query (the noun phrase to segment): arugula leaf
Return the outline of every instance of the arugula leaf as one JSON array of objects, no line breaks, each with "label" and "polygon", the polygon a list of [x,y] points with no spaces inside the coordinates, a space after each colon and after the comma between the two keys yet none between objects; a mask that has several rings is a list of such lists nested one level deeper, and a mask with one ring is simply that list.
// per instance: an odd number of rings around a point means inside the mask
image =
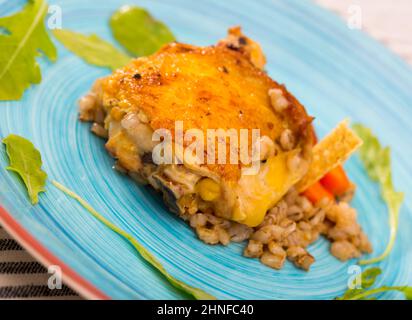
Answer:
[{"label": "arugula leaf", "polygon": [[180,290],[193,296],[194,298],[202,300],[207,300],[216,299],[216,298],[203,291],[199,289],[186,284],[170,275],[157,259],[134,238],[129,234],[115,225],[105,218],[100,214],[89,204],[78,195],[61,184],[56,181],[52,181],[52,184],[65,193],[69,196],[76,200],[88,211],[98,220],[120,236],[127,240],[143,258],[155,268],[175,287]]},{"label": "arugula leaf", "polygon": [[6,146],[6,150],[10,161],[10,166],[5,169],[16,172],[22,179],[27,189],[32,204],[38,203],[38,194],[45,191],[45,187],[47,175],[41,168],[42,162],[40,153],[29,140],[17,135],[10,135],[2,140]]},{"label": "arugula leaf", "polygon": [[403,287],[405,288],[401,291],[404,293],[406,299],[408,300],[412,300],[412,287]]},{"label": "arugula leaf", "polygon": [[352,283],[352,288],[354,289],[348,289],[342,297],[343,298],[337,298],[341,300],[346,300],[351,298],[365,291],[365,289],[372,287],[375,282],[377,278],[381,273],[381,269],[378,267],[372,267],[362,272],[361,277],[361,284],[360,288],[356,288],[355,285],[356,279],[354,279]]},{"label": "arugula leaf", "polygon": [[107,67],[114,70],[128,64],[131,58],[106,41],[94,34],[90,35],[83,35],[83,34],[67,30],[55,29],[53,32],[54,36],[69,50],[83,59],[88,63],[102,67]]},{"label": "arugula leaf", "polygon": [[157,51],[165,44],[175,41],[175,37],[167,26],[161,22],[154,19],[147,10],[134,6],[123,6],[113,14],[110,20],[110,25],[115,39],[127,49],[132,54],[138,56],[144,56],[149,55]]},{"label": "arugula leaf", "polygon": [[368,288],[372,287],[375,282],[377,278],[382,272],[380,268],[378,267],[373,267],[368,269],[367,269],[362,273],[361,280],[362,287],[367,289]]},{"label": "arugula leaf", "polygon": [[40,55],[41,52],[54,62],[57,56],[56,49],[49,37],[45,29],[44,20],[47,13],[47,3],[43,0],[30,0],[21,11],[9,16],[0,18],[0,27],[4,32],[0,33],[0,100],[16,100],[20,99],[26,89],[32,84],[38,84],[41,80],[41,74],[39,65],[36,61],[36,57]]},{"label": "arugula leaf", "polygon": [[[130,6],[124,6],[113,14],[111,18],[110,23],[114,36],[128,51],[134,55],[147,55],[155,52],[164,44],[175,40],[174,36],[168,28],[162,23],[153,19],[147,11],[141,8]],[[83,34],[67,30],[55,29],[52,34],[69,50],[91,64],[103,67],[107,67],[114,70],[123,66],[130,62],[131,57],[119,50],[111,44],[94,34],[88,36]]]},{"label": "arugula leaf", "polygon": [[341,300],[364,300],[371,296],[388,291],[397,291],[402,292],[407,300],[412,300],[412,287],[404,286],[382,286],[382,287],[374,289],[368,290],[363,291],[346,299],[338,299]]},{"label": "arugula leaf", "polygon": [[404,193],[395,191],[392,180],[391,171],[391,164],[390,147],[382,147],[377,137],[373,135],[372,131],[368,128],[360,124],[356,124],[352,127],[364,141],[363,145],[360,150],[360,157],[370,178],[379,183],[382,197],[388,206],[389,214],[390,237],[386,248],[382,254],[374,258],[366,260],[361,260],[359,264],[369,264],[381,261],[387,257],[391,251],[395,242],[398,226],[400,208],[404,198]]},{"label": "arugula leaf", "polygon": [[361,288],[348,289],[342,297],[337,297],[336,300],[369,300],[376,299],[375,295],[387,291],[398,291],[402,292],[407,300],[412,300],[412,287],[404,286],[383,286],[379,288],[370,289],[375,282],[377,277],[381,274],[381,269],[377,267],[373,267],[365,270],[362,274]]}]

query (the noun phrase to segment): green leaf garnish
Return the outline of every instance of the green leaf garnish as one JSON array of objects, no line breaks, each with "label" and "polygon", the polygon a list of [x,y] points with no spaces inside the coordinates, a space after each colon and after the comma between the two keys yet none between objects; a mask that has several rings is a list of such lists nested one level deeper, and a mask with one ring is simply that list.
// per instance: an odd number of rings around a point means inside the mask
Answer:
[{"label": "green leaf garnish", "polygon": [[337,299],[343,300],[347,300],[359,294],[364,291],[364,290],[369,288],[372,287],[375,282],[377,277],[381,274],[381,269],[377,267],[372,267],[362,272],[361,277],[361,284],[359,289],[355,287],[356,283],[356,279],[353,280],[352,285],[353,289],[348,289],[342,297]]},{"label": "green leaf garnish", "polygon": [[391,251],[395,242],[398,226],[400,208],[404,198],[404,193],[395,191],[392,180],[391,171],[391,164],[390,147],[382,147],[377,137],[372,132],[370,129],[360,124],[356,124],[352,127],[362,139],[364,142],[360,150],[360,157],[369,176],[373,180],[379,183],[382,197],[388,206],[389,214],[389,220],[390,234],[389,241],[386,248],[382,254],[374,258],[366,260],[361,260],[359,264],[369,264],[381,261],[387,257]]},{"label": "green leaf garnish", "polygon": [[38,203],[38,194],[45,191],[45,187],[47,175],[41,168],[42,166],[42,162],[40,153],[29,140],[17,135],[10,135],[2,140],[6,147],[6,151],[9,158],[10,164],[6,169],[17,173],[22,179],[26,187],[32,204]]},{"label": "green leaf garnish", "polygon": [[[175,39],[168,27],[156,20],[144,9],[132,6],[124,6],[113,14],[111,18],[110,23],[114,36],[132,55],[137,56],[148,55],[155,52],[164,44],[174,41]],[[52,34],[69,50],[91,64],[102,67],[107,67],[114,70],[123,66],[130,62],[131,57],[124,53],[108,42],[102,39],[95,34],[87,35],[67,30],[55,29]]]},{"label": "green leaf garnish", "polygon": [[366,269],[362,274],[361,279],[361,283],[362,287],[366,289],[372,287],[375,282],[377,278],[382,272],[380,268],[378,267],[371,267],[373,268]]},{"label": "green leaf garnish", "polygon": [[83,34],[67,30],[55,29],[53,32],[54,36],[69,50],[91,64],[102,67],[107,67],[113,70],[125,66],[130,60],[132,58],[125,54],[108,42],[93,34],[91,35],[83,35]]},{"label": "green leaf garnish", "polygon": [[110,229],[128,241],[144,259],[160,272],[173,286],[182,291],[192,296],[197,299],[202,300],[212,300],[216,298],[203,291],[199,289],[186,284],[170,275],[157,259],[134,238],[129,234],[115,225],[105,218],[100,214],[89,204],[78,195],[61,184],[55,181],[52,181],[52,184],[65,193],[69,196],[76,200],[88,211],[98,220],[108,227]]},{"label": "green leaf garnish", "polygon": [[50,59],[54,61],[57,56],[56,49],[49,37],[44,24],[44,20],[47,13],[47,3],[43,0],[30,0],[21,11],[9,16],[0,18],[0,28],[6,32],[0,33],[0,100],[15,100],[20,99],[26,89],[32,84],[38,84],[41,80],[41,75],[40,68],[35,58],[42,53]]},{"label": "green leaf garnish", "polygon": [[354,295],[347,299],[338,299],[341,300],[361,300],[370,299],[370,296],[373,296],[379,293],[381,293],[389,291],[397,291],[402,292],[407,300],[412,300],[412,296],[411,295],[412,291],[412,287],[404,286],[382,286],[382,287],[374,289],[362,291]]},{"label": "green leaf garnish", "polygon": [[338,300],[365,300],[376,299],[375,295],[382,292],[391,291],[397,291],[402,292],[407,300],[412,300],[412,287],[404,286],[384,286],[377,288],[370,289],[375,282],[377,277],[381,274],[381,269],[377,267],[369,268],[362,272],[361,277],[361,288],[348,289],[342,297],[335,298]]},{"label": "green leaf garnish", "polygon": [[121,44],[132,54],[138,56],[144,56],[149,55],[157,51],[165,44],[175,41],[175,37],[167,26],[161,22],[154,19],[145,9],[134,6],[123,6],[112,15],[110,22],[113,34],[116,40]]}]

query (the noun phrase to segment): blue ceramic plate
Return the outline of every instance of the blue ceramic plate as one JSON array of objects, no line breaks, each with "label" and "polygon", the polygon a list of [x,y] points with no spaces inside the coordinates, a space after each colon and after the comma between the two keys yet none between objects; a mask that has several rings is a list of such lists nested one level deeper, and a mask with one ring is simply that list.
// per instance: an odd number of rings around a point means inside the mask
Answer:
[{"label": "blue ceramic plate", "polygon": [[[412,191],[412,149],[409,144],[412,133],[412,71],[404,62],[359,31],[350,30],[339,18],[306,0],[217,1],[158,0],[50,1],[62,7],[64,28],[86,33],[95,33],[113,42],[108,25],[110,14],[122,5],[135,3],[149,9],[152,14],[169,25],[180,41],[201,45],[211,44],[225,36],[227,27],[241,24],[247,34],[261,43],[268,58],[267,70],[272,77],[286,84],[315,117],[319,134],[323,135],[341,120],[348,117],[372,128],[384,143],[392,147],[394,180],[398,190]],[[289,263],[280,271],[269,269],[256,260],[241,257],[243,244],[232,244],[227,247],[206,245],[198,241],[190,228],[166,209],[160,197],[148,188],[138,186],[126,177],[111,169],[113,161],[103,147],[104,142],[89,132],[89,124],[80,123],[77,118],[77,99],[88,91],[96,78],[109,74],[107,70],[88,65],[58,44],[59,58],[55,64],[41,59],[43,81],[26,92],[22,101],[0,103],[0,138],[14,132],[29,139],[41,150],[45,169],[51,178],[58,180],[78,193],[107,218],[132,234],[152,252],[172,275],[221,299],[330,299],[342,294],[347,286],[348,268],[357,261],[340,262],[330,255],[328,242],[322,239],[310,246],[309,251],[317,258],[310,272],[299,271]],[[89,215],[83,208],[49,184],[35,207],[29,204],[23,185],[15,175],[5,170],[7,163],[5,149],[0,147],[0,185],[1,223],[45,264],[60,263],[66,282],[88,298],[177,299],[185,298],[165,282],[163,278],[136,254],[132,247]],[[355,157],[346,164],[350,177],[359,186],[353,205],[357,208],[360,222],[371,240],[377,254],[384,249],[388,237],[387,210],[379,195],[379,188],[367,178],[359,160]],[[396,245],[390,256],[378,265],[384,270],[376,285],[412,284],[412,198],[407,194],[401,212],[400,227]],[[0,15],[10,13],[25,1],[0,1]],[[382,294],[379,298],[392,299],[403,296],[393,292]]]}]

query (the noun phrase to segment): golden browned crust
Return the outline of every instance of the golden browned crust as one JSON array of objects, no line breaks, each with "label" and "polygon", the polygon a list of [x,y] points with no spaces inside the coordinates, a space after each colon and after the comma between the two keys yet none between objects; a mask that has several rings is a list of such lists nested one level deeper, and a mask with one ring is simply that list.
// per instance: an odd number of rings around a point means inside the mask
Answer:
[{"label": "golden browned crust", "polygon": [[235,50],[243,54],[247,59],[251,61],[253,65],[260,69],[263,69],[266,63],[266,58],[260,45],[256,42],[243,34],[240,26],[234,26],[236,27],[229,28],[227,37],[221,40],[217,44],[217,46],[222,46],[230,49]]},{"label": "golden browned crust", "polygon": [[[173,43],[163,47],[160,51],[148,57],[133,60],[128,66],[118,70],[112,75],[101,80],[103,105],[107,112],[114,108],[123,113],[142,111],[148,116],[150,125],[153,130],[164,128],[174,132],[175,121],[184,121],[184,130],[195,128],[203,130],[206,135],[206,129],[260,129],[260,136],[266,135],[276,142],[285,129],[291,129],[300,145],[311,145],[312,137],[310,133],[312,118],[307,115],[305,109],[285,87],[272,80],[265,72],[253,65],[244,53],[222,46],[198,47],[185,44]],[[207,165],[209,169],[216,173],[222,178],[229,181],[236,181],[240,176],[241,165]],[[271,105],[268,90],[275,88],[281,89],[290,106],[280,114],[274,111]]]}]

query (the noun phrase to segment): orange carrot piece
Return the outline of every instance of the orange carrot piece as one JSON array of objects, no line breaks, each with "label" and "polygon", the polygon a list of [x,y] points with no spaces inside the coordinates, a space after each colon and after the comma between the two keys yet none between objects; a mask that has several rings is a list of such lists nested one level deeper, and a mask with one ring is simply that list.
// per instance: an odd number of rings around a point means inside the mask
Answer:
[{"label": "orange carrot piece", "polygon": [[302,194],[310,200],[313,204],[317,204],[321,199],[327,198],[333,200],[335,199],[332,193],[325,189],[320,182],[316,182],[316,183],[312,185],[303,192]]},{"label": "orange carrot piece", "polygon": [[341,196],[351,188],[351,183],[346,174],[342,166],[340,165],[325,175],[320,181],[323,187],[336,196]]}]

